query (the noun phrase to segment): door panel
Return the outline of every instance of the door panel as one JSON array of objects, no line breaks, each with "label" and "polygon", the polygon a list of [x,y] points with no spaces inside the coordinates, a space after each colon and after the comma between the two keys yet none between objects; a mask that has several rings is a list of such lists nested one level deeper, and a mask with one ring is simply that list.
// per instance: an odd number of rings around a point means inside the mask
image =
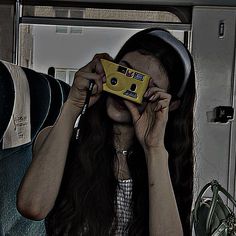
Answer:
[{"label": "door panel", "polygon": [[234,192],[234,185],[232,177],[235,173],[235,151],[233,139],[235,143],[235,121],[224,123],[214,122],[214,109],[219,106],[233,106],[235,98],[234,81],[235,41],[235,23],[236,9],[232,8],[225,8],[195,7],[193,11],[192,52],[195,63],[197,86],[197,97],[195,119],[195,142],[196,170],[196,180],[195,189],[196,193],[209,181],[216,179],[226,188],[232,193]]}]

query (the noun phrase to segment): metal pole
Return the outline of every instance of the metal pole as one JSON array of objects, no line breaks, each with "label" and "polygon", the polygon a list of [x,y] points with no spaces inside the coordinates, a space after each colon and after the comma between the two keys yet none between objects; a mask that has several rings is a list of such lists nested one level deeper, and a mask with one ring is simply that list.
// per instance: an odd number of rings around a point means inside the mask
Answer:
[{"label": "metal pole", "polygon": [[13,62],[14,64],[18,64],[19,45],[19,26],[20,22],[21,12],[20,13],[21,9],[20,0],[16,0],[15,8],[14,21],[14,32],[13,30],[14,37],[13,54]]}]

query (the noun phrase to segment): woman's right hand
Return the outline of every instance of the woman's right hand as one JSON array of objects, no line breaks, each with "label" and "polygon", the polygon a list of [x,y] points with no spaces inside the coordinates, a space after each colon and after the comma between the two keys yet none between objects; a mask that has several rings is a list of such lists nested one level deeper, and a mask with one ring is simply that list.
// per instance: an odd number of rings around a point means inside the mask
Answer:
[{"label": "woman's right hand", "polygon": [[91,95],[89,103],[89,107],[91,106],[98,101],[102,91],[103,85],[106,79],[105,77],[105,73],[102,65],[100,59],[113,60],[109,55],[105,53],[100,53],[102,54],[96,54],[92,60],[92,61],[88,63],[88,64],[77,71],[75,75],[74,80],[67,99],[67,103],[69,103],[73,105],[78,111],[79,112],[82,110],[85,100],[90,81],[94,81],[95,83],[93,87],[92,95]]}]

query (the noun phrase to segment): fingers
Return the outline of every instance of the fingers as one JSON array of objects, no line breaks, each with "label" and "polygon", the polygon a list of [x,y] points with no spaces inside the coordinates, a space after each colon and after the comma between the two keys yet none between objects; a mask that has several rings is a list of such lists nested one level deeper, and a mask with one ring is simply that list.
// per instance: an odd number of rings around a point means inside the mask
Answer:
[{"label": "fingers", "polygon": [[162,112],[167,111],[169,110],[169,106],[171,98],[171,95],[170,95],[166,93],[160,92],[155,93],[157,94],[152,95],[150,99],[150,103],[149,104],[154,112],[160,112],[158,111]]},{"label": "fingers", "polygon": [[94,56],[92,61],[78,71],[76,72],[74,82],[76,86],[79,90],[83,90],[88,88],[89,84],[89,81],[92,80],[96,83],[95,84],[93,88],[92,94],[101,93],[102,91],[102,85],[105,81],[105,73],[102,65],[100,59],[104,58],[105,59],[110,60],[114,60],[106,53],[100,53],[102,54],[97,54]]},{"label": "fingers", "polygon": [[165,90],[155,87],[151,87],[148,92],[147,90],[146,96],[148,96],[148,102],[146,106],[144,104],[142,105],[141,106],[143,108],[140,112],[140,108],[141,107],[136,104],[127,100],[124,100],[125,105],[126,105],[130,112],[134,123],[135,123],[139,120],[141,116],[146,114],[147,115],[151,113],[156,112],[162,111],[162,112],[166,110],[168,111],[171,98],[171,95],[165,92]]},{"label": "fingers", "polygon": [[75,87],[80,92],[87,91],[89,87],[90,81],[96,82],[95,83],[93,87],[92,94],[99,93],[102,91],[102,87],[101,78],[99,75],[93,73],[89,73],[81,71],[78,71],[75,76],[75,77],[72,88],[73,87]]},{"label": "fingers", "polygon": [[87,90],[89,86],[89,81],[93,81],[95,82],[92,93],[93,94],[102,92],[102,80],[101,76],[95,73],[90,73],[82,71],[80,71],[76,73],[76,77],[74,82],[76,87],[80,90]]},{"label": "fingers", "polygon": [[108,60],[113,61],[113,58],[107,53],[97,53],[99,54],[95,54],[93,58],[94,59],[104,59]]},{"label": "fingers", "polygon": [[145,97],[149,104],[148,104],[152,111],[156,112],[160,111],[164,111],[169,109],[170,99],[171,101],[171,95],[169,94],[164,90],[156,87],[152,87],[147,90],[145,94]]},{"label": "fingers", "polygon": [[110,60],[108,61],[113,61],[113,59],[109,54],[105,53],[99,53],[101,54],[97,54],[94,56],[92,61],[95,61],[95,68],[93,69],[96,73],[101,75],[104,76],[105,72],[104,74],[104,70],[100,60],[103,59]]},{"label": "fingers", "polygon": [[92,61],[87,64],[87,65],[80,69],[81,70],[85,72],[96,73],[102,75],[104,75],[104,71],[100,60],[103,59],[105,59],[113,61],[113,59],[109,54],[105,53],[99,53],[101,54],[97,54],[93,57]]},{"label": "fingers", "polygon": [[164,111],[169,109],[169,101],[167,100],[162,100],[158,102],[157,103],[155,107],[154,106],[154,111],[157,112],[162,111],[160,112],[164,112]]},{"label": "fingers", "polygon": [[128,101],[129,100],[124,100],[124,102],[131,114],[133,121],[133,123],[136,123],[139,119],[141,115],[140,115],[137,105],[132,102]]},{"label": "fingers", "polygon": [[145,92],[144,97],[147,101],[153,102],[159,99],[169,99],[167,100],[171,99],[171,95],[170,94],[166,92],[166,90],[156,87],[152,87],[150,88]]},{"label": "fingers", "polygon": [[166,90],[156,87],[152,87],[148,88],[144,95],[145,98],[149,98],[154,94],[157,92],[166,92]]}]

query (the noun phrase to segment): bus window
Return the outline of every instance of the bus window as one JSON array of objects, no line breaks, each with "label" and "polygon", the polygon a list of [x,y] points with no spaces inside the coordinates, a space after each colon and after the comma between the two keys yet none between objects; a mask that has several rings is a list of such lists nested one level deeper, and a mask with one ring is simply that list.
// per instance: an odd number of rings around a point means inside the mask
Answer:
[{"label": "bus window", "polygon": [[[63,80],[70,85],[73,81],[72,77],[78,68],[82,67],[90,61],[94,54],[102,52],[108,52],[113,58],[121,46],[129,37],[141,29],[153,26],[161,26],[171,31],[179,40],[184,41],[185,33],[188,27],[184,28],[180,22],[180,19],[172,13],[164,11],[144,11],[111,9],[108,11],[105,9],[80,8],[44,7],[28,7],[23,8],[22,24],[20,24],[20,32],[19,55],[18,59],[19,65],[29,67],[39,72],[47,73],[49,67],[54,67],[56,77]],[[43,23],[50,18],[46,24]]]}]

